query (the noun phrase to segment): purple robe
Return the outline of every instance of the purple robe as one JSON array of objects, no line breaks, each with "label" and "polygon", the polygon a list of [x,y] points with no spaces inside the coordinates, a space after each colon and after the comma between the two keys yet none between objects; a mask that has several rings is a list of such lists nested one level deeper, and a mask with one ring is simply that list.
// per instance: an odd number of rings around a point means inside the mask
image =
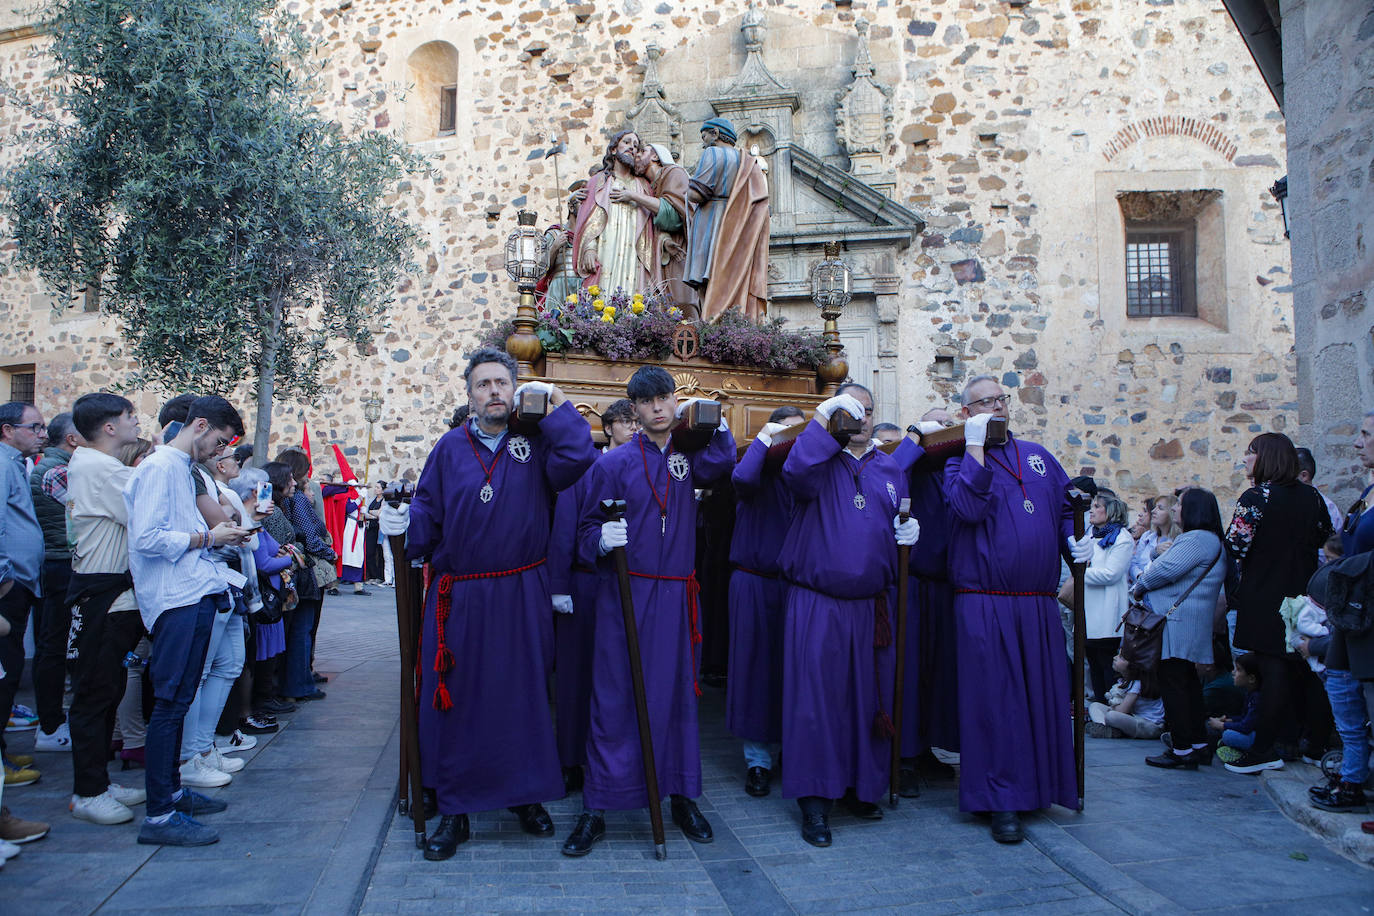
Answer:
[{"label": "purple robe", "polygon": [[[956,600],[961,758],[959,786],[961,811],[1030,811],[1057,804],[1076,808],[1077,796],[1069,705],[1068,667],[1056,598],[1062,553],[1073,524],[1067,493],[1068,477],[1053,456],[1039,444],[1013,438],[1006,445],[987,448],[985,467],[968,455],[950,459],[945,468],[945,496],[950,509],[949,570]],[[1030,498],[1035,512],[1027,513],[1022,503]],[[1022,476],[1019,483],[998,461]]]},{"label": "purple robe", "polygon": [[[797,504],[781,552],[782,573],[791,584],[787,596],[784,640],[783,795],[788,798],[811,796],[838,798],[851,786],[861,800],[875,802],[887,791],[890,739],[878,736],[877,722],[891,713],[893,662],[890,621],[887,626],[887,647],[880,650],[875,597],[890,600],[896,577],[897,554],[893,525],[900,499],[906,495],[906,478],[893,458],[873,448],[860,460],[842,449],[824,427],[812,419],[796,440],[781,473]],[[861,508],[855,505],[856,490],[863,496]]]},{"label": "purple robe", "polygon": [[909,563],[907,654],[903,696],[902,757],[911,758],[935,746],[950,751],[959,751],[957,692],[957,642],[953,603],[954,594],[947,577],[949,520],[943,489],[943,473],[918,467],[925,450],[909,439],[904,439],[892,455],[907,472],[912,514],[921,524],[920,538],[911,551]]},{"label": "purple robe", "polygon": [[[598,555],[603,518],[600,501],[619,498],[627,502],[628,545],[626,549],[660,796],[678,794],[693,797],[701,793],[701,770],[697,721],[695,621],[690,620],[687,579],[694,574],[696,519],[695,487],[705,487],[729,472],[734,463],[735,443],[729,431],[717,431],[705,448],[692,454],[660,450],[643,432],[603,457],[592,468],[578,531],[578,561],[598,568],[594,654],[584,804],[593,810],[643,808],[648,802],[618,580],[611,557]],[[667,503],[666,519],[661,514],[660,499]]]},{"label": "purple robe", "polygon": [[[568,401],[540,421],[540,435],[530,437],[503,435],[494,453],[465,425],[444,434],[427,459],[411,505],[407,553],[410,558],[429,558],[435,580],[426,597],[419,658],[420,673],[419,734],[424,785],[436,788],[440,813],[459,814],[548,800],[563,795],[562,780],[547,703],[546,685],[553,654],[553,626],[546,556],[555,492],[574,484],[595,457],[588,424]],[[521,573],[454,582],[444,637],[455,663],[444,674],[436,673],[438,577],[505,571],[541,564]],[[494,497],[483,503],[478,496],[487,478],[481,464],[490,468]],[[440,682],[452,700],[452,709],[437,709]]]},{"label": "purple robe", "polygon": [[597,578],[595,570],[578,562],[576,556],[577,525],[587,501],[589,472],[573,486],[558,494],[549,548],[550,594],[565,594],[571,597],[574,609],[573,614],[555,614],[555,716],[557,744],[560,762],[565,767],[579,766],[586,763],[586,743],[590,712],[591,674],[593,661]]},{"label": "purple robe", "polygon": [[786,584],[780,577],[779,553],[792,513],[792,498],[778,473],[766,474],[763,467],[768,446],[755,438],[735,469],[731,479],[738,498],[729,560],[734,567],[729,584],[730,633],[726,703],[726,726],[732,734],[745,740],[772,743],[782,740],[782,653]]}]

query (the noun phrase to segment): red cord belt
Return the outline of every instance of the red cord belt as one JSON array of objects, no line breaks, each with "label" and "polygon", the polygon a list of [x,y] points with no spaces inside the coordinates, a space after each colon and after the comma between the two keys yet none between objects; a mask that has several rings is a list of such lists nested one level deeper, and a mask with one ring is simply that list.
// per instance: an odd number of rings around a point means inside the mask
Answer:
[{"label": "red cord belt", "polygon": [[457,582],[506,577],[516,575],[541,566],[546,562],[546,558],[541,558],[535,562],[510,570],[455,575],[446,573],[440,576],[437,583],[436,616],[436,654],[433,664],[433,670],[440,675],[432,702],[435,708],[446,711],[452,708],[451,696],[442,676],[454,667],[455,661],[452,653],[446,645],[446,624],[451,608],[451,594],[453,585]]},{"label": "red cord belt", "polygon": [[698,620],[698,598],[700,587],[694,571],[686,577],[678,576],[658,575],[629,571],[630,577],[667,581],[678,581],[686,583],[692,658],[693,686],[696,697],[702,695],[696,675],[697,667],[697,647],[702,641]]}]

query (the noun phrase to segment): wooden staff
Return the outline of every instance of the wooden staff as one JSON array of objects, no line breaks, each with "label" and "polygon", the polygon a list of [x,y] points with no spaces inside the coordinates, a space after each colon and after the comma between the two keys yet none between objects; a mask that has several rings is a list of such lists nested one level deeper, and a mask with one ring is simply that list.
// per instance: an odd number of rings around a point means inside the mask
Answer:
[{"label": "wooden staff", "polygon": [[[651,825],[656,858],[663,861],[667,858],[666,844],[649,716],[643,676],[641,658],[626,551],[624,547],[617,547],[610,550],[618,579],[629,660],[637,717]],[[607,521],[618,521],[623,519],[626,509],[626,501],[607,499],[600,503]]]},{"label": "wooden staff", "polygon": [[[1078,810],[1083,810],[1085,790],[1085,705],[1083,667],[1086,656],[1085,585],[1086,563],[1071,563],[1073,582],[1073,674],[1071,687],[1074,716],[1074,743],[1075,763],[1078,797]],[[1084,513],[1087,507],[1087,501],[1083,493],[1072,488],[1069,493],[1075,539],[1081,539],[1085,532]]]},{"label": "wooden staff", "polygon": [[[895,644],[896,650],[894,688],[893,717],[895,728],[890,757],[890,785],[889,799],[890,807],[897,808],[899,795],[905,668],[906,653],[907,609],[909,586],[908,568],[911,548],[907,545],[898,545],[897,580],[897,606]],[[899,510],[899,521],[904,524],[910,519],[910,498],[902,498]]]},{"label": "wooden staff", "polygon": [[[408,801],[414,828],[416,848],[424,848],[426,840],[425,807],[420,761],[416,697],[417,673],[417,640],[423,600],[422,571],[411,566],[406,558],[405,535],[390,535],[390,544],[397,567],[395,578],[398,636],[400,644],[401,770],[402,794]],[[405,792],[407,776],[409,792]]]}]

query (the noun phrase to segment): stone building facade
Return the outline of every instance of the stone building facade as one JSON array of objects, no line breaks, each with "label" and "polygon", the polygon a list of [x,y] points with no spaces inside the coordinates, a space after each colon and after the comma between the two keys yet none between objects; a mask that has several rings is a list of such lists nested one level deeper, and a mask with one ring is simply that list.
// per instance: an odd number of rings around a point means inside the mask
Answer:
[{"label": "stone building facade", "polygon": [[[1224,501],[1241,490],[1240,457],[1253,434],[1298,429],[1288,248],[1270,185],[1284,172],[1284,122],[1235,29],[1214,0],[824,0],[726,4],[705,0],[447,2],[443,0],[303,0],[291,4],[328,50],[323,107],[403,136],[430,159],[432,173],[403,187],[402,200],[426,241],[371,359],[344,356],[330,380],[340,391],[316,405],[280,404],[274,428],[283,441],[296,442],[303,417],[314,435],[361,449],[367,434],[360,401],[375,391],[386,405],[375,431],[373,477],[414,473],[462,392],[462,357],[484,329],[514,312],[515,294],[502,270],[502,242],[522,206],[550,222],[557,214],[555,167],[564,186],[599,159],[608,134],[627,122],[666,141],[693,166],[700,122],[723,111],[768,161],[775,202],[770,278],[774,309],[798,324],[819,324],[803,292],[804,270],[827,235],[843,238],[856,273],[857,300],[841,321],[854,377],[876,388],[881,416],[905,425],[930,406],[950,402],[971,374],[994,373],[1012,393],[1014,427],[1050,445],[1071,472],[1091,473],[1135,498],[1193,481],[1216,487]],[[0,373],[34,373],[40,406],[54,411],[79,391],[118,380],[124,367],[116,330],[83,302],[53,303],[33,281],[10,270],[0,277]],[[0,15],[0,77],[22,88],[44,78],[42,42],[16,13]],[[6,161],[21,147],[26,125],[13,104],[3,105],[0,120]],[[361,90],[385,88],[379,108]],[[544,156],[560,140],[567,154]]]}]

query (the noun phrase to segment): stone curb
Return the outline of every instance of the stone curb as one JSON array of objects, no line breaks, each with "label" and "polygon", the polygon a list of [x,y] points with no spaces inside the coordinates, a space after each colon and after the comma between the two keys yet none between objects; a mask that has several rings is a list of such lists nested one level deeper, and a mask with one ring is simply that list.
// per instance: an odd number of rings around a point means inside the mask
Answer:
[{"label": "stone curb", "polygon": [[1187,911],[1163,895],[1151,889],[1120,870],[1074,839],[1058,824],[1041,815],[1023,819],[1025,834],[1030,843],[1057,865],[1102,899],[1130,914],[1181,914]]},{"label": "stone curb", "polygon": [[1349,859],[1367,866],[1374,866],[1374,835],[1364,833],[1361,828],[1361,821],[1374,819],[1374,814],[1335,813],[1316,808],[1309,802],[1307,787],[1322,782],[1321,774],[1314,766],[1288,764],[1284,770],[1263,771],[1260,775],[1264,788],[1276,805],[1288,819],[1317,835],[1332,850]]},{"label": "stone curb", "polygon": [[376,863],[395,815],[399,792],[395,765],[399,758],[400,733],[399,722],[392,729],[389,740],[373,763],[373,772],[348,819],[343,833],[302,912],[303,916],[335,916],[359,911],[366,895]]}]

